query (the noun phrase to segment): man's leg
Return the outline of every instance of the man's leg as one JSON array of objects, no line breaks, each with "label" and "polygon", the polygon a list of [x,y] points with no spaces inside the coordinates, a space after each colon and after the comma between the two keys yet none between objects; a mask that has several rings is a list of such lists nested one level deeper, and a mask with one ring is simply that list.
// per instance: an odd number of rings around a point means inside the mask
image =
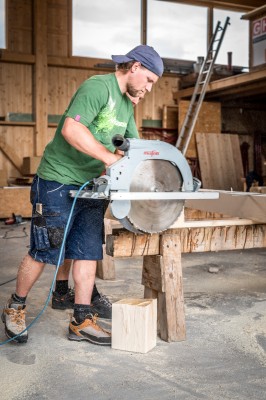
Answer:
[{"label": "man's leg", "polygon": [[[19,334],[26,329],[25,316],[25,310],[26,306],[25,304],[27,295],[36,281],[37,281],[41,274],[43,270],[45,264],[40,262],[35,261],[31,256],[27,254],[22,261],[18,270],[17,276],[16,287],[16,291],[11,297],[6,306],[4,307],[2,315],[2,321],[4,322],[6,335],[10,338],[14,337]],[[13,340],[19,343],[25,343],[28,338],[27,330],[17,338]]]},{"label": "man's leg", "polygon": [[41,262],[35,261],[28,253],[22,261],[19,267],[17,275],[16,288],[16,294],[21,297],[26,297],[34,284],[38,279],[43,271],[45,264]]},{"label": "man's leg", "polygon": [[63,264],[58,270],[57,276],[56,279],[57,281],[61,281],[68,280],[73,260],[69,259],[65,259]]},{"label": "man's leg", "polygon": [[73,267],[73,276],[75,287],[75,304],[86,304],[91,305],[91,298],[93,290],[95,280],[96,272],[96,261],[82,260],[75,260]]},{"label": "man's leg", "polygon": [[82,340],[86,340],[92,343],[100,345],[111,345],[111,334],[97,324],[97,320],[94,315],[94,309],[91,300],[95,280],[96,270],[96,261],[82,260],[75,260],[73,266],[73,276],[75,287],[75,299],[73,319],[69,327],[69,339],[78,341]]},{"label": "man's leg", "polygon": [[[75,293],[74,290],[69,287],[69,276],[73,260],[69,259],[65,259],[63,265],[59,268],[56,279],[56,284],[52,299],[52,308],[64,310],[73,308],[74,304],[74,297]],[[112,319],[111,318],[112,305],[108,298],[104,295],[100,294],[95,283],[94,282],[93,290],[91,296],[91,303],[94,305],[95,311],[100,317],[108,319]]]}]

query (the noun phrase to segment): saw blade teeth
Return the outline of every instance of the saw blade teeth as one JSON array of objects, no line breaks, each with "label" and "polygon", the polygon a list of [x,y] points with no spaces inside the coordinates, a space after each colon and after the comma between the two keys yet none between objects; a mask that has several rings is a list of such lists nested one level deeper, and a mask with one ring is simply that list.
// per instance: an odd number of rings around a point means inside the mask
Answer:
[{"label": "saw blade teeth", "polygon": [[163,231],[167,230],[167,228],[160,230],[156,231],[152,231],[152,232],[148,230],[146,230],[137,226],[133,223],[134,222],[130,220],[129,216],[127,217],[126,217],[131,224],[132,225],[138,230],[144,233],[150,234],[154,234],[163,232]]},{"label": "saw blade teeth", "polygon": [[[145,200],[141,201],[135,200],[131,201],[130,209],[122,224],[128,230],[149,234],[162,232],[168,229],[178,217],[183,210],[184,200],[166,200]],[[173,164],[166,160],[153,160],[149,159],[141,162],[134,171],[133,177],[130,184],[129,192],[154,192],[158,191],[165,192],[180,192],[183,184],[183,180],[179,169]]]}]

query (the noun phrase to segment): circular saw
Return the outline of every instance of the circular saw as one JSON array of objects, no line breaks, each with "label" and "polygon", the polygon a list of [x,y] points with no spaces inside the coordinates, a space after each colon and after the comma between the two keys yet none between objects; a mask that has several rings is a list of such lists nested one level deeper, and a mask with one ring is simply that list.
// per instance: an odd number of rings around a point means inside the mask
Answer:
[{"label": "circular saw", "polygon": [[181,213],[186,199],[214,199],[219,197],[218,192],[199,192],[201,182],[192,176],[188,162],[181,152],[174,146],[158,140],[126,139],[120,135],[116,135],[113,139],[113,144],[119,149],[124,151],[124,157],[106,169],[106,174],[94,180],[92,187],[77,193],[77,191],[70,191],[70,196],[93,199],[110,199],[110,210],[113,216],[120,221],[125,228],[135,233],[154,233],[161,232],[169,228],[177,219]]}]

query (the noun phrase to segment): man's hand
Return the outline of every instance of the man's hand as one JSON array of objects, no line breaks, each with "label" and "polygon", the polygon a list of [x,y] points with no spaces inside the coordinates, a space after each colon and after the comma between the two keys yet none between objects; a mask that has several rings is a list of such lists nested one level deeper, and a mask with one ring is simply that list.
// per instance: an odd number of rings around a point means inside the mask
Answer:
[{"label": "man's hand", "polygon": [[119,154],[115,152],[116,153],[111,153],[110,151],[110,157],[107,157],[111,159],[107,161],[109,162],[107,163],[105,163],[105,167],[108,167],[113,164],[117,161],[121,159],[124,156],[121,154]]}]

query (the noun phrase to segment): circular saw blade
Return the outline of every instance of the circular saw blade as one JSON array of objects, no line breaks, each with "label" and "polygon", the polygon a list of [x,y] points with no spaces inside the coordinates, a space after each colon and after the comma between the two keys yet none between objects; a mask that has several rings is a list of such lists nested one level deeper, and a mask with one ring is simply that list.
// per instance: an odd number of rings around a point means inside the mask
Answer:
[{"label": "circular saw blade", "polygon": [[[133,228],[139,232],[152,233],[160,232],[165,230],[171,226],[180,214],[183,208],[184,200],[166,200],[153,200],[131,201],[131,207],[128,216],[121,223],[128,229]],[[170,162],[165,160],[144,160],[139,164],[134,172],[130,187],[130,192],[172,192],[181,191],[183,182],[180,172],[177,167]]]}]

